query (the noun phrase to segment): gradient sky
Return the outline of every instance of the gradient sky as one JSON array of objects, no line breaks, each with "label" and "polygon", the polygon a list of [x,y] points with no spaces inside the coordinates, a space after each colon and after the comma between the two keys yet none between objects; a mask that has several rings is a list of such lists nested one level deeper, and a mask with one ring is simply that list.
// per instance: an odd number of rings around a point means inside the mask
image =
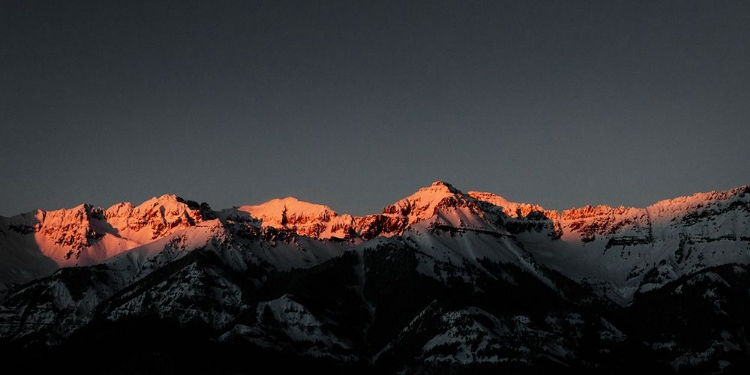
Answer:
[{"label": "gradient sky", "polygon": [[0,0],[0,215],[8,216],[36,208],[54,209],[87,203],[105,207],[120,201],[138,202],[167,193],[207,202],[217,209],[289,196],[330,206],[341,213],[370,214],[436,180],[445,180],[464,191],[490,191],[515,201],[536,203],[555,210],[590,204],[645,206],[655,201],[700,191],[722,190],[750,183],[750,1],[590,1],[456,1],[221,2],[211,1],[16,1]]}]

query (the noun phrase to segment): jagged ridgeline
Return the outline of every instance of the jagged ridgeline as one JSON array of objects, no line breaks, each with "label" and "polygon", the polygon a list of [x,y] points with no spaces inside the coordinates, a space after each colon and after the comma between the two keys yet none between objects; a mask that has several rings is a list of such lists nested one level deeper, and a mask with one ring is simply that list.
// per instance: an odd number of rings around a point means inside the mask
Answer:
[{"label": "jagged ridgeline", "polygon": [[648,370],[669,373],[746,373],[750,368],[748,334],[750,298],[750,186],[666,200],[644,208],[586,207],[557,212],[533,204],[515,203],[489,192],[463,192],[440,180],[383,209],[382,213],[359,217],[337,213],[328,207],[288,198],[216,211],[209,206],[168,194],[137,205],[121,203],[106,209],[86,205],[55,211],[39,210],[0,220],[0,342],[9,367],[24,364],[27,373],[69,369],[94,373],[248,373],[268,365],[280,372],[304,371],[395,373],[630,373]]}]

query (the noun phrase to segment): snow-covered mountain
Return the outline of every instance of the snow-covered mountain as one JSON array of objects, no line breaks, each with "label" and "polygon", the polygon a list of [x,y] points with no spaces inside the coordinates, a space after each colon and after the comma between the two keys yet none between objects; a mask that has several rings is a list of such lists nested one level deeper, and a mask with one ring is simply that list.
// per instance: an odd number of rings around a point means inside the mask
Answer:
[{"label": "snow-covered mountain", "polygon": [[[135,328],[123,334],[120,327],[153,327],[143,322],[177,322],[191,333],[191,339],[209,340],[224,348],[255,351],[262,358],[290,358],[304,364],[414,372],[574,369],[607,373],[663,365],[667,370],[722,371],[750,365],[745,334],[750,278],[750,186],[666,200],[644,208],[585,207],[557,212],[533,204],[515,203],[489,192],[463,192],[440,180],[383,209],[382,213],[358,217],[337,213],[328,207],[284,197],[261,204],[214,211],[207,205],[166,194],[137,205],[122,203],[106,209],[83,205],[67,210],[37,211],[0,220],[0,281],[7,287],[0,311],[0,340],[12,348],[46,346],[65,348],[82,340],[151,334]],[[706,331],[696,336],[671,331],[678,328],[649,315],[662,300],[671,303],[663,310],[674,310],[684,296],[704,310]],[[672,311],[684,321],[698,321],[691,311]],[[634,315],[648,324],[649,331],[629,320]],[[640,356],[638,361],[624,360],[630,354]]]},{"label": "snow-covered mountain", "polygon": [[506,228],[512,231],[518,240],[533,251],[535,259],[577,281],[594,285],[611,299],[622,304],[628,304],[636,293],[657,288],[668,282],[711,266],[733,263],[750,263],[750,185],[722,192],[700,193],[690,196],[661,201],[646,208],[633,208],[600,206],[594,207],[589,206],[558,212],[545,210],[539,206],[511,203],[493,194],[470,192],[471,196],[501,208],[506,217]]},{"label": "snow-covered mountain", "polygon": [[[154,241],[182,229],[194,226],[213,214],[207,204],[202,207],[196,203],[183,200],[173,195],[165,195],[158,198],[153,198],[137,206],[127,203],[117,204],[105,210],[85,204],[69,209],[50,211],[39,210],[9,218],[0,218],[0,283],[20,283],[49,274],[60,267],[83,266],[98,264],[122,252]],[[36,261],[22,261],[25,259],[39,259]]]}]

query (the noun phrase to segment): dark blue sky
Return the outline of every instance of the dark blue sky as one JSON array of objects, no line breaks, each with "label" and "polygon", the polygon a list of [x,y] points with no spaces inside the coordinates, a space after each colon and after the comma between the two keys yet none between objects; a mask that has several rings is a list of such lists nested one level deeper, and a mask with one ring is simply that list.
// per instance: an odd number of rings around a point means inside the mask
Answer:
[{"label": "dark blue sky", "polygon": [[120,201],[139,202],[168,192],[209,203],[216,209],[288,196],[328,205],[340,212],[373,213],[435,180],[447,180],[460,189],[491,191],[512,200],[531,202],[558,210],[586,204],[643,206],[665,198],[750,184],[750,2],[630,1],[487,2],[249,1],[226,2],[78,1],[0,1],[0,215],[8,216],[36,208],[56,209],[86,202],[106,207]]}]

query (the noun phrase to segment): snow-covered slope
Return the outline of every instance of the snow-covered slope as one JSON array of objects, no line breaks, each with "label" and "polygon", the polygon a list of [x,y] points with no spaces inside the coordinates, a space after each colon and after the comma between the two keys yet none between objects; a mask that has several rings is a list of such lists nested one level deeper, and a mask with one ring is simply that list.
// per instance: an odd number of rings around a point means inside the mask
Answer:
[{"label": "snow-covered slope", "polygon": [[331,322],[323,321],[303,305],[295,301],[293,296],[286,294],[276,299],[259,303],[256,308],[256,324],[250,326],[239,324],[220,336],[219,340],[224,342],[241,341],[247,341],[264,348],[269,348],[277,350],[294,350],[301,347],[300,354],[319,358],[329,358],[345,362],[351,362],[356,360],[349,343],[345,340],[338,337],[330,331]]}]

